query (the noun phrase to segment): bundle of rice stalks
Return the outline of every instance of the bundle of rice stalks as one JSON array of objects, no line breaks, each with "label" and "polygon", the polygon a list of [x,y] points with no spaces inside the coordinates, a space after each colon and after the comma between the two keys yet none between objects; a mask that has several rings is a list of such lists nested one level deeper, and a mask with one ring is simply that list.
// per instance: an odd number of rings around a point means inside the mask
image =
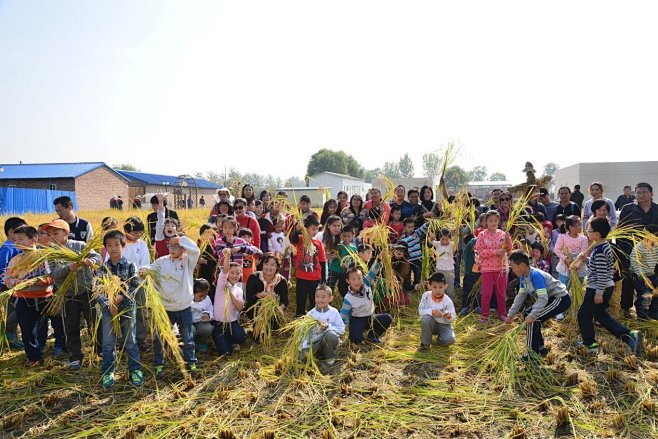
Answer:
[{"label": "bundle of rice stalks", "polygon": [[444,180],[447,169],[455,162],[458,155],[460,148],[460,146],[454,142],[449,142],[444,150],[441,163],[441,167],[440,180]]},{"label": "bundle of rice stalks", "polygon": [[381,267],[378,278],[382,279],[386,287],[384,300],[392,304],[399,303],[401,286],[393,268],[392,257],[392,251],[389,245],[389,235],[390,229],[384,224],[377,224],[372,227],[362,230],[359,236],[363,242],[370,244],[375,250],[375,252],[379,252],[379,258],[381,262]]},{"label": "bundle of rice stalks", "polygon": [[572,301],[571,306],[569,312],[568,320],[570,324],[577,326],[577,314],[583,302],[585,293],[585,289],[584,285],[581,281],[577,271],[572,269],[569,276],[568,287]]},{"label": "bundle of rice stalks", "polygon": [[[17,274],[26,274],[36,270],[45,264],[49,263],[57,265],[69,265],[74,264],[77,268],[70,270],[62,283],[57,288],[52,298],[44,311],[51,315],[57,315],[60,311],[65,299],[66,293],[72,290],[77,293],[78,289],[77,280],[78,271],[86,268],[83,261],[90,258],[93,253],[97,253],[102,245],[103,234],[95,234],[85,247],[79,254],[65,246],[54,244],[51,246],[24,253],[24,256],[14,269]],[[92,264],[91,269],[97,268],[95,264]]]},{"label": "bundle of rice stalks", "polygon": [[150,321],[151,327],[151,333],[159,338],[163,346],[163,351],[169,356],[173,358],[185,378],[189,378],[189,374],[179,346],[178,340],[174,332],[158,289],[157,271],[153,270],[146,270],[143,275],[140,285],[145,294],[146,300],[146,307],[151,310],[151,317]]},{"label": "bundle of rice stalks", "polygon": [[252,307],[254,315],[253,322],[253,336],[262,344],[266,346],[271,345],[272,339],[272,330],[273,326],[280,327],[285,323],[285,316],[276,297],[271,296],[267,296],[258,300]]},{"label": "bundle of rice stalks", "polygon": [[518,340],[519,336],[525,329],[525,322],[512,329],[506,331],[500,336],[494,338],[484,349],[485,354],[476,361],[480,378],[492,383],[498,388],[502,389],[501,393],[512,395],[516,384],[519,378],[516,363],[521,356]]},{"label": "bundle of rice stalks", "polygon": [[[285,333],[292,333],[286,344],[282,353],[282,358],[284,363],[290,371],[298,371],[300,367],[299,357],[302,351],[302,347],[305,341],[312,340],[314,336],[318,334],[319,328],[319,321],[311,316],[305,315],[290,322],[281,329]],[[319,373],[319,370],[313,356],[312,341],[309,344],[308,354],[301,364],[302,371],[311,371]]]},{"label": "bundle of rice stalks", "polygon": [[[293,200],[292,204],[286,197],[276,196],[275,202],[279,205],[281,214],[286,215],[286,214],[294,219],[295,223],[300,224],[300,232],[302,236],[302,241],[305,249],[312,251],[314,247],[311,241],[311,237],[304,226],[302,214],[298,207],[296,192],[293,190],[292,192]],[[291,227],[288,233],[290,239],[290,235],[297,232],[294,227]]]},{"label": "bundle of rice stalks", "polygon": [[342,267],[346,269],[353,266],[357,266],[364,272],[368,272],[368,266],[366,262],[360,257],[356,251],[349,247],[345,247],[346,252],[347,250],[347,255],[342,258],[340,262]]},{"label": "bundle of rice stalks", "polygon": [[[119,296],[127,293],[125,283],[116,275],[111,274],[109,275],[105,275],[94,278],[94,283],[92,297],[94,299],[98,299],[103,297],[107,300],[108,304],[114,304]],[[121,334],[119,317],[121,315],[118,313],[114,317],[112,321],[115,332],[119,337]]]}]

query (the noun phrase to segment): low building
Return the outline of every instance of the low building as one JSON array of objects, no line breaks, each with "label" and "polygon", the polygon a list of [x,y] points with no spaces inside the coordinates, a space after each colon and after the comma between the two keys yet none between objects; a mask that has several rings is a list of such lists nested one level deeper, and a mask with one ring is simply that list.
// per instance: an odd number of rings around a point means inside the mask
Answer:
[{"label": "low building", "polygon": [[160,193],[169,193],[169,198],[172,208],[198,207],[200,197],[203,196],[207,206],[212,206],[215,202],[215,195],[220,186],[207,180],[188,176],[174,176],[159,174],[153,174],[133,171],[117,170],[117,172],[129,181],[129,195],[131,200],[139,196],[143,199],[142,204],[143,207],[150,207],[149,203],[149,199],[153,194]]},{"label": "low building", "polygon": [[654,188],[658,188],[658,161],[639,161],[637,162],[614,162],[580,163],[556,170],[554,177],[554,182],[556,190],[563,186],[568,186],[573,190],[574,185],[580,184],[581,190],[588,200],[588,187],[593,182],[601,182],[604,186],[604,196],[615,201],[618,196],[622,194],[624,185],[630,185],[634,188],[637,183],[644,182],[651,184]]},{"label": "low building", "polygon": [[120,196],[126,201],[129,195],[127,179],[102,162],[86,162],[82,163],[63,163],[1,164],[0,167],[4,170],[0,174],[0,187],[38,189],[75,192],[79,209],[86,210],[108,209],[111,198]]},{"label": "low building", "polygon": [[312,208],[322,208],[325,202],[331,198],[331,187],[284,187],[276,189],[276,192],[284,192],[288,195],[288,200],[292,203],[296,201],[298,203],[300,198],[304,195],[308,195],[311,201]]},{"label": "low building", "polygon": [[[434,178],[429,178],[425,177],[419,178],[414,177],[410,178],[392,178],[390,179],[393,183],[396,186],[400,185],[404,186],[407,193],[409,190],[414,188],[420,190],[423,186],[427,186],[432,187],[434,191],[436,197],[437,187],[438,183],[436,182]],[[379,178],[375,178],[377,179],[373,179],[372,187],[379,189],[382,193],[383,196],[387,190],[386,183]]]},{"label": "low building", "polygon": [[[509,181],[472,181],[467,184],[466,189],[472,196],[477,198],[481,200],[486,200],[490,197],[491,193],[494,189],[498,189],[505,190],[510,187],[516,184]],[[454,195],[460,191],[453,189],[449,189],[448,191],[450,195]]]},{"label": "low building", "polygon": [[331,188],[331,197],[336,199],[338,192],[343,191],[347,193],[349,198],[353,195],[359,195],[364,198],[371,185],[362,179],[342,174],[330,172],[323,172],[310,177],[310,182],[313,186]]}]

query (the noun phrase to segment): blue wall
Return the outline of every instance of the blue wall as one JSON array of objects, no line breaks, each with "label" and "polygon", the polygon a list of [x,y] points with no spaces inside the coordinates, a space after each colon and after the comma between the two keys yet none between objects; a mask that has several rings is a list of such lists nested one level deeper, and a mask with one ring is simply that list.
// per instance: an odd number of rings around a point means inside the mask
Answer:
[{"label": "blue wall", "polygon": [[0,215],[17,214],[21,214],[29,212],[40,213],[54,212],[54,207],[53,202],[55,198],[66,195],[70,197],[74,204],[74,210],[78,209],[76,196],[74,192],[66,191],[39,189],[13,188],[0,187]]}]

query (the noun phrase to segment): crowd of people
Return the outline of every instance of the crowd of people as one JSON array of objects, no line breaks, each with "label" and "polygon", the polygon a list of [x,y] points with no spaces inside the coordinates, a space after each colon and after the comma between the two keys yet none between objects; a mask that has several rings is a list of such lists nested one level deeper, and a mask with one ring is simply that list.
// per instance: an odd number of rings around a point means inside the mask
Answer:
[{"label": "crowd of people", "polygon": [[[420,350],[429,350],[435,335],[440,346],[456,342],[454,324],[459,315],[478,314],[482,325],[494,318],[509,323],[521,312],[527,327],[527,358],[548,353],[541,332],[542,322],[552,318],[561,320],[571,307],[574,281],[586,285],[577,318],[585,351],[596,354],[595,321],[629,345],[634,354],[642,353],[643,332],[625,327],[607,312],[617,283],[621,285],[621,309],[627,318],[635,308],[635,318],[658,320],[657,275],[658,247],[655,240],[607,239],[614,227],[630,227],[658,237],[658,205],[653,202],[652,186],[643,182],[629,188],[614,202],[604,196],[603,184],[591,183],[587,201],[579,186],[559,188],[554,202],[546,188],[529,187],[521,218],[516,224],[514,194],[502,189],[493,191],[487,201],[469,197],[465,202],[477,218],[448,226],[440,221],[460,198],[450,197],[442,186],[442,203],[431,187],[413,188],[396,187],[391,200],[385,200],[380,190],[373,187],[365,199],[342,191],[316,211],[305,194],[291,210],[287,194],[262,191],[257,198],[252,186],[246,184],[237,198],[226,188],[221,188],[195,243],[185,235],[177,213],[169,208],[163,194],[151,198],[152,211],[145,221],[134,215],[121,224],[110,216],[102,221],[103,245],[99,252],[85,248],[95,232],[89,223],[76,215],[69,197],[60,197],[53,202],[58,217],[45,224],[29,225],[19,216],[6,219],[4,228],[7,239],[0,250],[0,272],[3,289],[13,289],[6,335],[13,348],[24,348],[30,366],[40,366],[50,325],[55,335],[54,355],[69,354],[69,369],[82,367],[81,316],[91,329],[100,310],[100,322],[93,349],[102,356],[102,386],[113,386],[117,346],[122,346],[127,356],[132,385],[144,384],[140,355],[153,350],[153,368],[158,379],[165,375],[163,347],[158,334],[149,334],[149,315],[141,281],[149,271],[157,274],[159,292],[170,322],[176,325],[182,341],[182,354],[190,373],[196,373],[196,354],[213,348],[220,355],[234,354],[247,339],[257,302],[267,297],[275,299],[282,312],[293,305],[295,317],[310,315],[319,322],[300,349],[300,359],[310,355],[331,366],[335,361],[337,348],[347,328],[350,343],[380,343],[393,321],[395,307],[406,307],[417,294],[420,323]],[[55,245],[64,246],[86,257],[78,263],[45,262],[26,273],[15,269],[29,252]],[[114,274],[124,283],[118,295],[94,295],[94,278]],[[370,227],[384,227],[388,234],[387,251],[363,238]],[[61,312],[53,316],[44,311],[55,294],[65,296]],[[340,310],[331,306],[337,293],[343,298]],[[292,305],[288,295],[294,282],[295,300]],[[70,273],[75,273],[75,285],[65,282]],[[432,270],[422,270],[429,260]]]}]

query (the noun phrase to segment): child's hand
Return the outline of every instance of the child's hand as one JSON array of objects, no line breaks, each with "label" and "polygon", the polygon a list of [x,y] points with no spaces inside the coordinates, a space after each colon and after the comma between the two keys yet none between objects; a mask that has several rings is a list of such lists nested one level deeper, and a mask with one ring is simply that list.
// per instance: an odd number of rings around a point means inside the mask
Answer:
[{"label": "child's hand", "polygon": [[159,193],[160,194],[156,194],[156,197],[158,201],[158,206],[160,207],[164,207],[164,200],[165,198],[163,194]]},{"label": "child's hand", "polygon": [[328,324],[325,322],[319,322],[318,325],[319,323],[320,330],[324,331],[325,330],[328,328]]},{"label": "child's hand", "polygon": [[603,295],[599,294],[595,294],[594,299],[594,303],[597,304],[602,304],[603,302]]},{"label": "child's hand", "polygon": [[124,301],[124,297],[125,296],[119,295],[115,297],[114,304],[117,305],[122,302]]},{"label": "child's hand", "polygon": [[230,256],[232,252],[232,249],[230,248],[224,248],[222,251],[223,255],[226,256]]},{"label": "child's hand", "polygon": [[508,316],[505,320],[506,325],[507,324],[511,324],[513,320],[513,316],[509,317]]},{"label": "child's hand", "polygon": [[443,317],[443,313],[442,313],[438,310],[434,309],[433,311],[432,309],[432,315],[435,317]]},{"label": "child's hand", "polygon": [[233,254],[234,254],[240,251],[240,247],[238,246],[234,247],[233,247],[230,249],[230,253]]},{"label": "child's hand", "polygon": [[69,271],[77,271],[80,267],[80,263],[70,263],[68,266]]},{"label": "child's hand", "polygon": [[180,237],[178,236],[174,236],[176,237],[172,237],[169,241],[169,245],[174,246],[179,246],[180,244]]},{"label": "child's hand", "polygon": [[529,324],[533,324],[536,320],[536,318],[530,315],[528,315],[525,320],[526,324],[531,325]]},{"label": "child's hand", "polygon": [[203,321],[209,321],[210,319],[210,315],[207,313],[203,313],[201,319]]},{"label": "child's hand", "polygon": [[116,305],[111,303],[110,303],[108,307],[112,315],[114,316],[118,313],[118,309]]}]

